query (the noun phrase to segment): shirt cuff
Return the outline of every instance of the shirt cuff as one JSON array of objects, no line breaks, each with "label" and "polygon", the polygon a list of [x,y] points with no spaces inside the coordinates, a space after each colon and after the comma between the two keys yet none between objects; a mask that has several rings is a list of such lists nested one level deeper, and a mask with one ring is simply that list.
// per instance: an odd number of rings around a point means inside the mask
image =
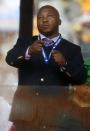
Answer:
[{"label": "shirt cuff", "polygon": [[30,47],[28,47],[25,54],[25,59],[28,60],[29,60],[31,56],[28,54],[28,51]]},{"label": "shirt cuff", "polygon": [[65,65],[60,67],[60,71],[63,72],[65,72],[70,78],[71,76],[71,75],[67,70],[67,63],[66,61]]}]

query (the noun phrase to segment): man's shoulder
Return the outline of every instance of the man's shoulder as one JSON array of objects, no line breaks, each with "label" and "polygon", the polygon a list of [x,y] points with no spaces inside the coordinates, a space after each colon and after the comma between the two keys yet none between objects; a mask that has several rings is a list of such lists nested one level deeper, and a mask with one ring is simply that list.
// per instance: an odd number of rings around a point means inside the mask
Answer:
[{"label": "man's shoulder", "polygon": [[74,43],[73,43],[70,41],[64,38],[62,39],[62,43],[66,46],[74,48],[80,49],[80,46]]}]

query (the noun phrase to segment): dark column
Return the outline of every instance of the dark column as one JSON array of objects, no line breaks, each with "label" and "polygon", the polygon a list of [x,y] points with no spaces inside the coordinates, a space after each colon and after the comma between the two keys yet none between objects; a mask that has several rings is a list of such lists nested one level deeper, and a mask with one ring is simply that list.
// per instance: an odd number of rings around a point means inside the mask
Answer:
[{"label": "dark column", "polygon": [[33,0],[21,0],[20,3],[20,18],[19,33],[19,37],[31,37],[32,35],[32,25],[33,11]]}]

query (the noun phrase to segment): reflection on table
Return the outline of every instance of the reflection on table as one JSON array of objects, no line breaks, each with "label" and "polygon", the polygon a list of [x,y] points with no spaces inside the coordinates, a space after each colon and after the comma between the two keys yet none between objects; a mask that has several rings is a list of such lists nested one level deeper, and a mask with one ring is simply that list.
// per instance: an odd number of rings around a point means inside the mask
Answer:
[{"label": "reflection on table", "polygon": [[18,87],[15,93],[13,101],[12,108],[10,116],[10,120],[14,123],[16,127],[23,127],[19,129],[21,129],[30,128],[37,130],[35,129],[39,129],[39,131],[43,131],[43,129],[47,131],[53,130],[54,131],[58,131],[62,128],[70,128],[67,126],[76,126],[74,127],[77,131],[77,125],[85,130],[79,130],[82,131],[89,131],[90,129],[90,123],[89,125],[90,119],[90,86],[86,85],[81,85],[79,86],[68,87],[42,86],[22,86]]}]

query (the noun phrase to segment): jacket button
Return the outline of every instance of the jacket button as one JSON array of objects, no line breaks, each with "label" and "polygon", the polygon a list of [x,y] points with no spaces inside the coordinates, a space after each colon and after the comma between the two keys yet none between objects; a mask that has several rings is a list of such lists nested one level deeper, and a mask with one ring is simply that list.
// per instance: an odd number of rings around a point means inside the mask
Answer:
[{"label": "jacket button", "polygon": [[12,62],[9,64],[13,65],[15,63]]},{"label": "jacket button", "polygon": [[42,81],[40,82],[44,82],[44,78],[39,79]]},{"label": "jacket button", "polygon": [[36,92],[36,96],[39,96],[39,94],[40,93]]},{"label": "jacket button", "polygon": [[44,129],[47,127],[44,125],[43,128]]}]

